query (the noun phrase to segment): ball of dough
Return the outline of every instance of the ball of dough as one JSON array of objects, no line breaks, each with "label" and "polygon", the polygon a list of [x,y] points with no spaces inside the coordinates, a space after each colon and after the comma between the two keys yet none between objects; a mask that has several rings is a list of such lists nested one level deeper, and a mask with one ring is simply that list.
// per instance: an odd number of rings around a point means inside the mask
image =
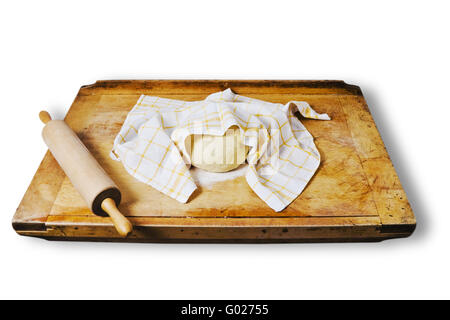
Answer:
[{"label": "ball of dough", "polygon": [[223,136],[205,135],[199,135],[195,134],[188,137],[186,143],[186,149],[190,153],[192,165],[201,169],[212,172],[225,172],[230,171],[238,167],[243,163],[244,163],[248,152],[248,147],[244,145],[243,139],[241,136],[239,128],[234,126],[229,128]]}]

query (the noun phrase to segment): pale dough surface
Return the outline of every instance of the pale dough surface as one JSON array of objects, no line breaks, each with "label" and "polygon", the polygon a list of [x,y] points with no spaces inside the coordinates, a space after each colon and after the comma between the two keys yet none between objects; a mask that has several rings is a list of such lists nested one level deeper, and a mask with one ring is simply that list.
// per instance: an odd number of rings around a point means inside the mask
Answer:
[{"label": "pale dough surface", "polygon": [[196,167],[211,172],[228,172],[238,167],[245,162],[248,151],[248,147],[244,145],[242,137],[238,128],[233,126],[222,136],[206,135],[191,135],[187,138],[186,145],[186,151],[190,150],[191,164]]}]

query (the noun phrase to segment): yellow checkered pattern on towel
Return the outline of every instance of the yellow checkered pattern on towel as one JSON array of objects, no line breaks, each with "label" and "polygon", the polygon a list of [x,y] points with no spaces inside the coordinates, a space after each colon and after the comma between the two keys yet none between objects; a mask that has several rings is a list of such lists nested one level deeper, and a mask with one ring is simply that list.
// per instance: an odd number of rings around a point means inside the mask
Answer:
[{"label": "yellow checkered pattern on towel", "polygon": [[142,95],[128,115],[119,133],[115,139],[111,157],[122,162],[126,170],[137,179],[181,202],[185,203],[197,187],[189,171],[189,155],[184,144],[186,137],[193,134],[223,135],[232,126],[237,126],[250,150],[247,156],[248,168],[246,174],[246,180],[255,193],[275,211],[281,211],[300,194],[315,172],[320,162],[320,155],[310,134],[294,114],[297,109],[304,117],[323,120],[330,120],[327,114],[318,114],[305,102],[292,101],[285,105],[267,102],[238,95],[228,90],[209,95],[205,100],[189,102]]}]

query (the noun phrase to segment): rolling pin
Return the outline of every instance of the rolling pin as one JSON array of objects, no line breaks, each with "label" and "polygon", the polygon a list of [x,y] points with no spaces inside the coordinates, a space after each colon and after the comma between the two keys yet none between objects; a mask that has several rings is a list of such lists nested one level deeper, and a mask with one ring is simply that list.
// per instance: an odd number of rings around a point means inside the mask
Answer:
[{"label": "rolling pin", "polygon": [[88,205],[94,214],[102,216],[110,216],[116,229],[121,236],[127,236],[132,230],[132,225],[126,217],[124,217],[117,207],[121,200],[121,194],[117,186],[106,173],[72,129],[63,120],[52,120],[50,114],[44,110],[39,113],[40,120],[45,124],[42,132],[42,136],[50,151],[73,185]]}]

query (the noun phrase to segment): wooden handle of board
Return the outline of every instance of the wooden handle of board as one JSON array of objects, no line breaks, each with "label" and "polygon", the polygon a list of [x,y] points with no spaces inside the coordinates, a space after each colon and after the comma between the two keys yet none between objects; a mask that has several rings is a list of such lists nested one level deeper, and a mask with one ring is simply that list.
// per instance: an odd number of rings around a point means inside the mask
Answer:
[{"label": "wooden handle of board", "polygon": [[101,208],[110,216],[115,227],[118,232],[121,236],[126,237],[132,230],[132,225],[128,219],[124,217],[120,211],[118,209],[114,200],[110,198],[106,198],[101,204]]},{"label": "wooden handle of board", "polygon": [[63,120],[53,120],[47,111],[41,111],[38,116],[45,125],[42,133],[43,137],[51,152],[75,188],[86,202],[94,214],[102,216],[109,215],[118,233],[125,238],[132,230],[132,225],[128,219],[118,210],[117,206],[120,202],[121,198],[120,190],[110,178],[76,134]]}]

